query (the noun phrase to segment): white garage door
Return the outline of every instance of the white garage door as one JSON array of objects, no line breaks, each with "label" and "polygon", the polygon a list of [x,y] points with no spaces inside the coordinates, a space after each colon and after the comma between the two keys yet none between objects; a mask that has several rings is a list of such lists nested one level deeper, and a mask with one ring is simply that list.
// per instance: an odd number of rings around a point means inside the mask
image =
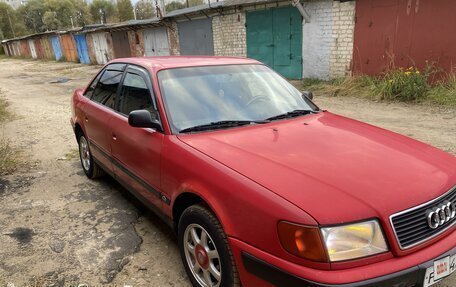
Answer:
[{"label": "white garage door", "polygon": [[92,38],[93,46],[94,51],[96,60],[98,64],[104,64],[108,62],[111,58],[109,51],[106,35],[106,33],[102,32],[100,33],[95,33],[91,34]]},{"label": "white garage door", "polygon": [[28,44],[31,52],[31,55],[33,59],[37,59],[37,55],[34,42],[33,40],[28,40]]},{"label": "white garage door", "polygon": [[167,32],[165,27],[160,27],[156,28],[152,28],[144,30],[144,36],[145,56],[169,56],[170,54],[168,41]]}]

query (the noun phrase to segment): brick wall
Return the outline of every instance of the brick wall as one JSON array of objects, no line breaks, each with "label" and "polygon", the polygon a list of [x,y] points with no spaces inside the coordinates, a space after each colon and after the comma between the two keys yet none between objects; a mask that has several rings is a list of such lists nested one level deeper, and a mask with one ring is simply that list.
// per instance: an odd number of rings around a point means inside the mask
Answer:
[{"label": "brick wall", "polygon": [[180,55],[180,51],[179,38],[177,22],[171,20],[167,26],[167,30],[168,38],[169,43],[170,55],[174,56],[178,56]]},{"label": "brick wall", "polygon": [[141,57],[145,55],[144,46],[144,41],[143,32],[142,30],[134,31],[136,30],[132,30],[127,32],[129,40],[130,48],[132,57]]},{"label": "brick wall", "polygon": [[332,27],[333,25],[332,0],[312,0],[303,4],[303,6],[310,16],[310,23],[303,23],[303,78],[311,78],[328,79],[330,72],[330,63],[332,43]]},{"label": "brick wall", "polygon": [[341,77],[351,75],[352,65],[353,46],[355,19],[355,1],[345,2],[334,1],[332,10],[333,26],[333,33],[332,50],[330,60],[330,77],[333,78]]},{"label": "brick wall", "polygon": [[233,56],[246,57],[247,52],[246,47],[246,39],[245,16],[245,12],[236,12],[238,13],[222,16],[215,16],[212,21],[214,45],[214,54],[217,56]]}]

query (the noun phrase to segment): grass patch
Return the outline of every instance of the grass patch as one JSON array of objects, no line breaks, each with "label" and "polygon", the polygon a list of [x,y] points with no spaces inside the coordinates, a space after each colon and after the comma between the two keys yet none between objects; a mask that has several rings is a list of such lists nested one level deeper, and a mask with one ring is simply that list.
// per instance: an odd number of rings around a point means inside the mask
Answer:
[{"label": "grass patch", "polygon": [[431,80],[435,73],[432,67],[421,71],[414,67],[406,69],[399,69],[390,71],[379,77],[361,76],[356,76],[325,81],[314,79],[304,79],[301,84],[303,89],[313,91],[316,95],[343,96],[351,96],[369,99],[378,101],[405,102],[410,102],[415,103],[422,102],[433,105],[456,108],[456,75],[449,75],[443,80],[431,84]]},{"label": "grass patch", "polygon": [[10,174],[10,173],[14,172],[19,164],[19,156],[18,151],[11,147],[10,142],[7,140],[0,140],[0,175]]},{"label": "grass patch", "polygon": [[[8,110],[8,103],[5,99],[0,96],[0,123],[5,121],[8,120],[12,119],[13,116],[12,115]],[[1,95],[1,91],[0,89],[0,93]]]},{"label": "grass patch", "polygon": [[456,107],[456,75],[452,75],[445,81],[441,82],[437,84],[428,91],[427,97],[427,101],[431,103],[436,104],[441,106]]},{"label": "grass patch", "polygon": [[310,80],[306,79],[303,83],[303,88],[314,92],[317,94],[324,94],[334,96],[355,96],[364,98],[375,99],[377,98],[374,83],[373,84],[374,79],[366,76],[362,76],[358,77],[354,77],[340,78],[328,81],[315,80],[315,79]]},{"label": "grass patch", "polygon": [[[8,140],[0,139],[0,175],[3,175],[11,173],[16,170],[19,163],[19,156],[18,151],[13,148]],[[13,116],[8,110],[8,103],[5,99],[0,97],[0,126],[4,122],[13,118]]]}]

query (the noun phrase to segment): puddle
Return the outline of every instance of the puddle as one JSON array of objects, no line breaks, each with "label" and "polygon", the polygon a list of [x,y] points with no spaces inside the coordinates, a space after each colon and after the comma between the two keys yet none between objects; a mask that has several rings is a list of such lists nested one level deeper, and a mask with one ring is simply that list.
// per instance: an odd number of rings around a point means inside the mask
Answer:
[{"label": "puddle", "polygon": [[48,83],[53,84],[61,83],[65,83],[71,80],[71,79],[64,77],[60,78],[58,78],[54,80],[48,82]]},{"label": "puddle", "polygon": [[27,74],[21,73],[16,75],[12,75],[6,78],[10,79],[25,79],[31,77]]}]

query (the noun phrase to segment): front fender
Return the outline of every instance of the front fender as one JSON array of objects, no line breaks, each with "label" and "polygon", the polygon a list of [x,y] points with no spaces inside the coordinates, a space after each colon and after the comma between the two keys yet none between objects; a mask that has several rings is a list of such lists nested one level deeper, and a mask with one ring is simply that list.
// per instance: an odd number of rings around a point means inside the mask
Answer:
[{"label": "front fender", "polygon": [[168,136],[164,141],[161,163],[162,177],[162,190],[171,198],[172,206],[165,206],[165,213],[172,218],[172,207],[177,197],[183,193],[192,193],[202,198],[219,219],[227,236],[235,238],[241,238],[244,242],[298,264],[309,264],[323,268],[330,267],[325,264],[310,262],[288,254],[281,246],[277,232],[277,224],[281,219],[306,225],[318,225],[316,221],[308,214],[290,202],[226,166],[189,146],[181,141],[175,136]]}]

